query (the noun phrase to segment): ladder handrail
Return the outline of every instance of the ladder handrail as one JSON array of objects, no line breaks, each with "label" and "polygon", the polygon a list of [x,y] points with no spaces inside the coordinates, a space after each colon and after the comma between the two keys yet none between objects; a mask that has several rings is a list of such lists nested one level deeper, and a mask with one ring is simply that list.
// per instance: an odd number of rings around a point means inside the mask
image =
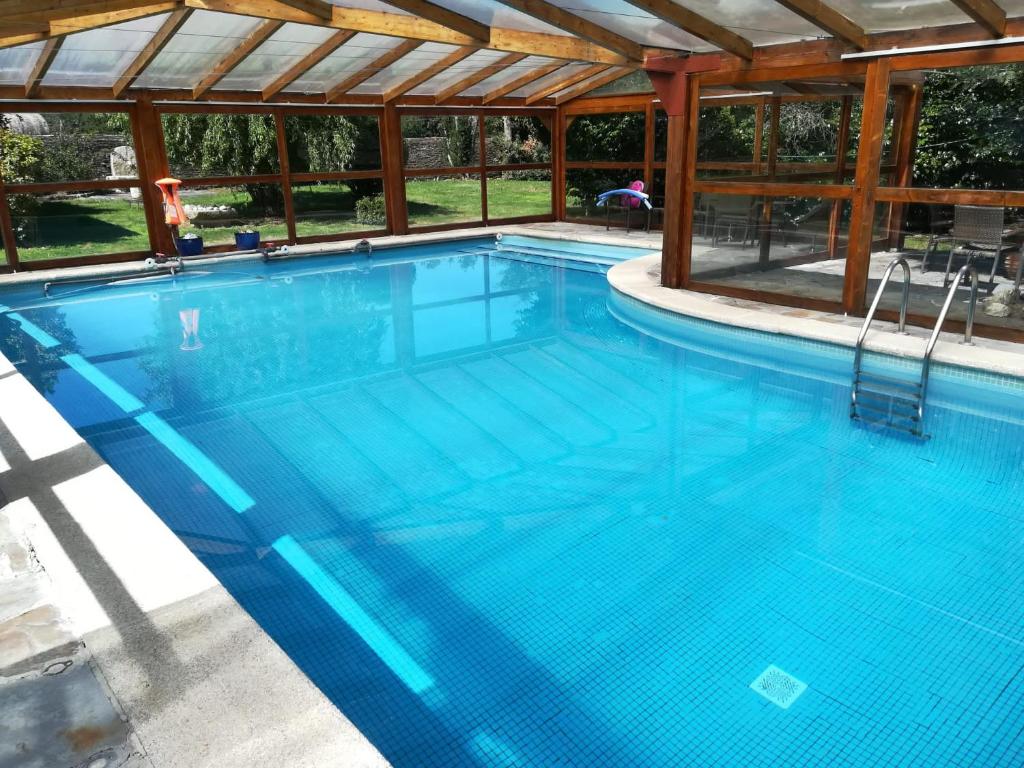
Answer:
[{"label": "ladder handrail", "polygon": [[923,410],[929,375],[931,358],[957,291],[961,286],[964,276],[969,274],[971,278],[971,294],[969,302],[964,337],[964,344],[972,344],[973,327],[979,290],[979,283],[977,269],[971,262],[961,267],[950,287],[925,350],[920,381],[921,405],[919,410]]},{"label": "ladder handrail", "polygon": [[900,333],[905,333],[907,308],[909,300],[911,281],[911,271],[908,263],[904,257],[896,257],[887,267],[882,277],[871,306],[866,316],[857,340],[854,367],[855,376],[859,374],[865,340],[869,329],[873,321],[885,288],[897,266],[901,266],[903,270],[903,283],[901,297],[898,329]]}]

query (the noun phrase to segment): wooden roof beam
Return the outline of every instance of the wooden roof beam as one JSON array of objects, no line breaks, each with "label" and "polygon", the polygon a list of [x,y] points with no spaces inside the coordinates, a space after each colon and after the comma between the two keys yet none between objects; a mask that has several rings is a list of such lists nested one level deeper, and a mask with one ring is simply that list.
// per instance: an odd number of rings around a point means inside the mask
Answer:
[{"label": "wooden roof beam", "polygon": [[571,75],[560,78],[527,96],[523,102],[527,105],[531,105],[551,95],[606,71],[610,68],[604,65],[592,65]]},{"label": "wooden roof beam", "polygon": [[555,97],[555,104],[560,105],[584,95],[606,84],[613,82],[630,73],[631,69],[627,68],[614,67],[609,69],[602,75],[593,79],[582,82],[574,88]]},{"label": "wooden roof beam", "polygon": [[470,46],[460,48],[422,70],[414,76],[387,90],[383,95],[383,102],[387,103],[393,101],[399,97],[476,52],[477,48]]},{"label": "wooden roof beam", "polygon": [[490,27],[428,0],[385,0],[389,5],[402,9],[419,17],[431,21],[485,43],[490,40]]},{"label": "wooden roof beam", "polygon": [[467,89],[500,72],[526,58],[526,54],[517,53],[506,55],[489,66],[483,67],[467,77],[463,78],[440,91],[435,97],[435,103],[440,104],[461,93]]},{"label": "wooden roof beam", "polygon": [[630,4],[648,12],[654,16],[747,61],[753,60],[754,45],[751,41],[712,21],[670,0],[625,0]]},{"label": "wooden roof beam", "polygon": [[43,79],[60,50],[65,38],[61,36],[48,40],[32,68],[25,84],[25,98],[33,98],[37,96]]},{"label": "wooden roof beam", "polygon": [[284,25],[282,21],[269,20],[263,22],[255,29],[233,50],[224,58],[220,60],[192,91],[192,99],[199,99],[218,83],[223,78]]},{"label": "wooden roof beam", "polygon": [[5,33],[0,38],[0,49],[28,43],[35,42],[173,11],[180,7],[180,0],[171,0],[139,6],[136,0],[131,8],[77,16],[72,15],[78,10],[48,10],[17,13],[3,16],[0,21]]},{"label": "wooden roof beam", "polygon": [[346,77],[340,82],[331,87],[326,94],[326,101],[330,103],[339,100],[352,89],[379,72],[390,66],[422,45],[422,41],[414,40],[406,40],[401,43],[356,72]]},{"label": "wooden roof beam", "polygon": [[564,62],[556,62],[535,68],[524,74],[485,93],[482,98],[482,104],[487,104],[496,100],[552,73],[565,66]]},{"label": "wooden roof beam", "polygon": [[847,17],[820,0],[775,0],[779,4],[803,18],[839,40],[861,51],[868,47],[868,36],[864,29]]},{"label": "wooden roof beam", "polygon": [[289,68],[262,91],[262,98],[267,101],[275,96],[313,67],[335,51],[358,33],[346,30],[337,32],[320,45]]},{"label": "wooden roof beam", "polygon": [[126,90],[132,86],[139,76],[167,45],[171,39],[185,23],[193,12],[190,8],[179,8],[171,13],[143,50],[139,52],[131,62],[118,77],[113,86],[113,93],[116,98],[120,98]]},{"label": "wooden roof beam", "polygon": [[331,20],[333,13],[333,5],[323,0],[274,0],[277,2],[294,9],[312,14],[326,20]]},{"label": "wooden roof beam", "polygon": [[983,27],[994,37],[998,38],[1006,36],[1007,20],[1006,12],[993,0],[951,0],[957,7],[972,19]]},{"label": "wooden roof beam", "polygon": [[544,0],[498,0],[503,4],[574,35],[621,54],[634,62],[642,62],[645,54],[644,47],[638,43],[582,17],[569,12]]}]

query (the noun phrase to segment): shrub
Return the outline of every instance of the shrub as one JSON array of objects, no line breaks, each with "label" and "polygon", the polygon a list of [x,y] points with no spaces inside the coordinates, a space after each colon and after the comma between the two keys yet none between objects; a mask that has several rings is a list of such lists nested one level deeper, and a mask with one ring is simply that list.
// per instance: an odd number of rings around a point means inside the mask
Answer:
[{"label": "shrub", "polygon": [[[4,124],[0,122],[0,174],[7,183],[28,183],[36,181],[42,154],[42,143],[38,138],[16,134],[5,129]],[[30,195],[21,195],[13,194],[8,196],[8,204],[16,229],[16,235],[20,237],[24,226],[24,217],[33,215],[38,205],[37,197]]]},{"label": "shrub", "polygon": [[356,203],[356,219],[358,223],[368,225],[381,226],[386,224],[386,212],[384,196],[380,194],[360,198]]}]

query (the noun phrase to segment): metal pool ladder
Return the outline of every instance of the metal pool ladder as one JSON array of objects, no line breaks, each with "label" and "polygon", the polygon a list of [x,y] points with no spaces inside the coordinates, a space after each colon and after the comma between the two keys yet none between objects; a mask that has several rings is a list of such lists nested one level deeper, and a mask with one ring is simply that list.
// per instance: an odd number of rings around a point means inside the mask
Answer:
[{"label": "metal pool ladder", "polygon": [[949,290],[925,349],[918,380],[906,379],[865,370],[863,366],[865,340],[888,282],[897,266],[903,269],[903,281],[899,314],[898,331],[906,334],[906,318],[911,286],[911,272],[906,259],[900,257],[893,260],[886,268],[858,337],[855,354],[850,410],[851,419],[907,432],[917,437],[923,437],[924,413],[932,354],[956,294],[966,276],[970,275],[971,289],[963,344],[971,344],[979,288],[977,271],[973,264],[966,264],[959,271]]}]

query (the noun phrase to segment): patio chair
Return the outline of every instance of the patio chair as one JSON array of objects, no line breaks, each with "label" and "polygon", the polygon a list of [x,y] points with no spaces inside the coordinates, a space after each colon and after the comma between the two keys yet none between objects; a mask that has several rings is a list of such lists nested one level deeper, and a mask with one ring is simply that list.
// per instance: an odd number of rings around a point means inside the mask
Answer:
[{"label": "patio chair", "polygon": [[1003,266],[1006,255],[1014,249],[1003,242],[1004,218],[1004,209],[984,206],[956,205],[954,210],[953,228],[948,236],[931,236],[922,264],[922,271],[926,271],[928,263],[943,242],[948,242],[950,246],[942,287],[948,287],[955,263],[972,263],[990,258],[992,264],[989,276],[989,287],[993,285],[996,274]]},{"label": "patio chair", "polygon": [[730,242],[734,241],[734,236],[738,234],[741,247],[746,247],[748,242],[752,245],[757,242],[760,226],[758,212],[759,207],[757,201],[744,196],[718,195],[710,195],[706,201],[707,208],[706,219],[711,232],[712,245],[717,246],[723,239]]}]

